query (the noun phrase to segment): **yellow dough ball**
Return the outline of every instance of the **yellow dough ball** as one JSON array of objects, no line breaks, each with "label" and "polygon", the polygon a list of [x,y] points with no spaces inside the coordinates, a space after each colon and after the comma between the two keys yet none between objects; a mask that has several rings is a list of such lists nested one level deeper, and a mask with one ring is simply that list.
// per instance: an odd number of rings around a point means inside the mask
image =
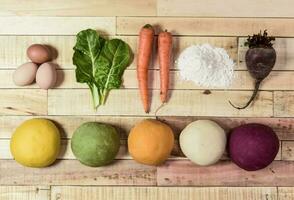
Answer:
[{"label": "yellow dough ball", "polygon": [[19,163],[25,166],[32,167],[45,167],[51,165],[56,159],[59,153],[60,147],[60,135],[59,131],[52,121],[45,119],[30,119],[21,124],[15,131],[12,136],[10,147],[11,152],[15,160]]},{"label": "yellow dough ball", "polygon": [[169,156],[172,150],[174,143],[174,136],[173,132],[169,126],[161,122],[156,120],[148,119],[149,120],[144,120],[137,124],[131,131],[128,138],[128,145],[129,151],[131,155],[137,162],[149,165],[158,165],[163,163]]}]

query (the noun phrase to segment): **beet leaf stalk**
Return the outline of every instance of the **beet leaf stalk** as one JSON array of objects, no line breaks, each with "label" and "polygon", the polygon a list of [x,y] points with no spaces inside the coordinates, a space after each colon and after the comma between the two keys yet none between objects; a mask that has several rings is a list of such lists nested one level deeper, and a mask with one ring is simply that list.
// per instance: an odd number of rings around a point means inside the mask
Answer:
[{"label": "beet leaf stalk", "polygon": [[261,32],[252,36],[249,36],[245,45],[249,47],[246,53],[245,58],[247,68],[250,74],[255,80],[255,85],[253,94],[249,100],[244,106],[240,107],[236,106],[230,101],[229,102],[234,108],[239,109],[244,109],[248,107],[253,101],[256,97],[260,87],[261,83],[269,74],[272,70],[275,64],[276,60],[276,52],[273,46],[272,40],[273,42],[276,38],[268,36],[266,29],[262,34]]}]

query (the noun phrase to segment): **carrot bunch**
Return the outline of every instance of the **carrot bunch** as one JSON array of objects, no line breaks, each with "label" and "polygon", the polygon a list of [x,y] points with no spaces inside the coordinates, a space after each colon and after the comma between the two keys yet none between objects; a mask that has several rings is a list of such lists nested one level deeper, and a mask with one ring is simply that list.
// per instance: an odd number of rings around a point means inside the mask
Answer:
[{"label": "carrot bunch", "polygon": [[[139,85],[140,94],[143,105],[144,110],[147,114],[149,112],[150,102],[149,104],[148,81],[148,67],[149,67],[152,54],[153,47],[154,33],[154,28],[149,24],[144,25],[140,31],[139,38],[138,58],[137,63],[137,77]],[[162,103],[167,102],[168,91],[169,87],[169,75],[171,58],[172,50],[172,36],[170,32],[165,31],[158,34],[158,51],[160,70],[160,98]]]}]

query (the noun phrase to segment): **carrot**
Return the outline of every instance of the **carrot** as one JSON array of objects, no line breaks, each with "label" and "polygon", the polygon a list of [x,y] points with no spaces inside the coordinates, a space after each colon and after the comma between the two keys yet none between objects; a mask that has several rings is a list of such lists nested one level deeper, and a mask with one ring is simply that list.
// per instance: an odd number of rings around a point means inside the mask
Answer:
[{"label": "carrot", "polygon": [[148,68],[149,66],[152,53],[154,35],[154,31],[152,26],[150,24],[146,24],[141,30],[140,32],[139,39],[138,56],[137,65],[137,77],[139,85],[140,94],[144,109],[144,110],[147,114],[149,111],[149,105],[148,84]]},{"label": "carrot", "polygon": [[165,103],[167,100],[168,91],[169,87],[169,74],[171,58],[172,50],[172,36],[170,32],[164,31],[166,32],[161,32],[158,37],[158,50],[160,69],[160,98],[162,103]]}]

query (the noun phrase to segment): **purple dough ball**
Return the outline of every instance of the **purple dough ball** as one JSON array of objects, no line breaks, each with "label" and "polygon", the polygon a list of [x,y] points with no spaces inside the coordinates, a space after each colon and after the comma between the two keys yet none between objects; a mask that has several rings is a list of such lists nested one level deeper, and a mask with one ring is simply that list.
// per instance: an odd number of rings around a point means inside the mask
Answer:
[{"label": "purple dough ball", "polygon": [[275,132],[269,127],[265,125],[254,123],[242,125],[234,129],[230,137],[229,142],[229,150],[230,156],[233,162],[241,168],[249,171],[253,171],[261,169],[267,167],[275,158],[279,150],[279,140]]}]

